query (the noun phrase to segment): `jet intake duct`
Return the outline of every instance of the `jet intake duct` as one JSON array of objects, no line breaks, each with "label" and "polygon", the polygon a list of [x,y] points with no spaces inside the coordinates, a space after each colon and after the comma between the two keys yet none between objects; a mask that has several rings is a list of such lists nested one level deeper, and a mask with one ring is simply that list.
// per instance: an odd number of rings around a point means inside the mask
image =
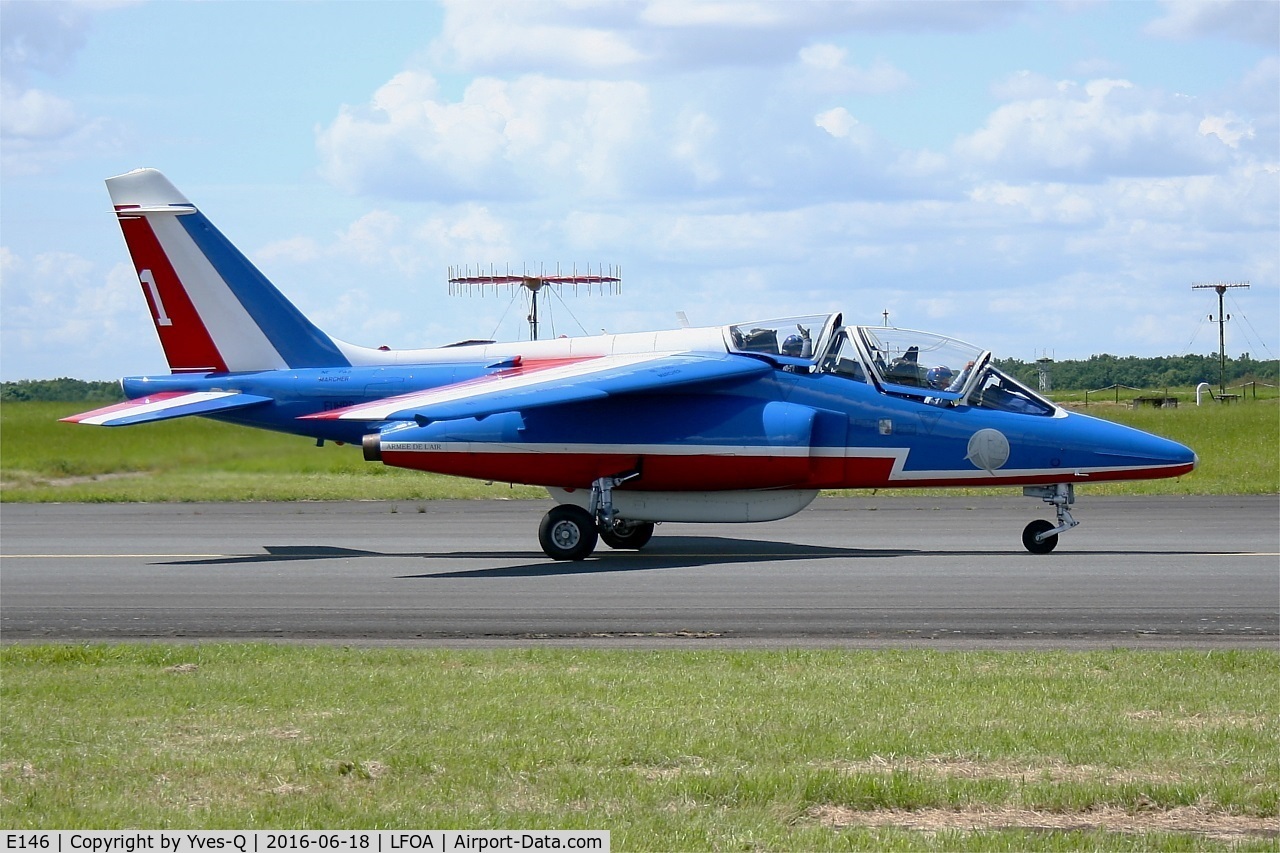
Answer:
[{"label": "jet intake duct", "polygon": [[362,442],[364,461],[381,461],[382,457],[381,450],[381,433],[371,433],[363,436]]},{"label": "jet intake duct", "polygon": [[811,446],[816,410],[811,407],[773,400],[764,406],[761,417],[764,434],[771,446],[778,447],[807,448]]}]

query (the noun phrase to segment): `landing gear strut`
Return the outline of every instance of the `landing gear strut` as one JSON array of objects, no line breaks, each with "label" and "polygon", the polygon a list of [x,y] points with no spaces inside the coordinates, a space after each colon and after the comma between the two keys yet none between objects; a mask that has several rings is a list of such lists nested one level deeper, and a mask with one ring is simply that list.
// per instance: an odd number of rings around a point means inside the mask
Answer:
[{"label": "landing gear strut", "polygon": [[619,477],[602,477],[594,480],[587,510],[573,504],[562,504],[549,511],[539,526],[539,541],[545,553],[555,560],[583,560],[593,552],[599,537],[611,547],[618,549],[638,549],[647,544],[654,531],[653,523],[630,521],[620,518],[612,506],[612,489],[640,474],[636,472]]},{"label": "landing gear strut", "polygon": [[1071,529],[1079,524],[1072,516],[1068,507],[1075,502],[1074,489],[1073,484],[1056,484],[1048,486],[1024,487],[1024,495],[1041,498],[1044,502],[1053,506],[1056,512],[1057,526],[1044,519],[1034,520],[1025,527],[1022,536],[1023,545],[1032,553],[1043,554],[1051,552],[1056,547],[1059,534]]}]

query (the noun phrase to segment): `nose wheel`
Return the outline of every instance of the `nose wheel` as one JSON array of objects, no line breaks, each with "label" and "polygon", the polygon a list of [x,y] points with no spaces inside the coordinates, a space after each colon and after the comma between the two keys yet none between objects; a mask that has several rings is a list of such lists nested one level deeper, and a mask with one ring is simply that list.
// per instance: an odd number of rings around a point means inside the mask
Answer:
[{"label": "nose wheel", "polygon": [[1053,533],[1054,525],[1045,519],[1035,519],[1024,528],[1022,535],[1022,541],[1025,548],[1030,552],[1036,554],[1047,554],[1054,550],[1058,542],[1058,535]]},{"label": "nose wheel", "polygon": [[1073,484],[1056,484],[1048,486],[1024,487],[1024,495],[1038,497],[1055,508],[1057,524],[1041,519],[1034,520],[1025,527],[1022,534],[1022,542],[1028,551],[1035,554],[1047,554],[1054,550],[1058,542],[1058,535],[1080,524],[1071,515],[1069,506],[1075,502],[1074,489]]}]

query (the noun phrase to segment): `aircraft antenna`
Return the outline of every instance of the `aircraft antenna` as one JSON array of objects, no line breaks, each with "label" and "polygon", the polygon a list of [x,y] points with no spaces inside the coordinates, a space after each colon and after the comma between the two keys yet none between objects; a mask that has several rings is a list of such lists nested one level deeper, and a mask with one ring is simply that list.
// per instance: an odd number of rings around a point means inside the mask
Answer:
[{"label": "aircraft antenna", "polygon": [[[1225,314],[1223,305],[1224,295],[1229,288],[1247,288],[1251,285],[1248,281],[1238,282],[1192,283],[1192,289],[1214,289],[1218,294],[1219,310],[1216,320],[1219,326],[1220,386],[1220,396],[1225,396],[1225,322],[1231,318]],[[1214,322],[1214,316],[1210,315],[1209,320]]]},{"label": "aircraft antenna", "polygon": [[621,293],[621,269],[612,265],[588,265],[581,273],[575,264],[569,273],[563,273],[557,263],[554,273],[549,273],[545,265],[539,265],[535,274],[525,264],[520,273],[513,273],[509,266],[500,273],[492,264],[486,274],[480,264],[473,271],[471,266],[448,266],[448,294],[461,296],[484,295],[490,289],[496,294],[504,287],[513,299],[527,293],[530,306],[528,317],[530,340],[539,340],[539,301],[545,301],[547,293],[553,293],[562,300],[566,287],[571,287],[573,295],[578,295],[584,287],[587,294],[616,295]]}]

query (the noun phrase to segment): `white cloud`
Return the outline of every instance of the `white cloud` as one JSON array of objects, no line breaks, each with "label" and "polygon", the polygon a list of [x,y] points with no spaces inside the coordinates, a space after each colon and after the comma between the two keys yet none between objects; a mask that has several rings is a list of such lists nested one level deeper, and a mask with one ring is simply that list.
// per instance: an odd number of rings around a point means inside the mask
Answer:
[{"label": "white cloud", "polygon": [[848,138],[859,124],[858,120],[843,107],[837,107],[818,114],[814,118],[814,123],[832,136],[838,138]]},{"label": "white cloud", "polygon": [[1156,36],[1175,39],[1187,39],[1211,36],[1220,36],[1272,48],[1276,46],[1277,35],[1280,31],[1280,4],[1269,0],[1164,0],[1164,16],[1151,21],[1146,28],[1146,32]]},{"label": "white cloud", "polygon": [[1252,125],[1230,112],[1220,116],[1208,116],[1201,121],[1199,128],[1200,134],[1217,136],[1220,140],[1232,148],[1238,148],[1242,139],[1252,139],[1255,135]]},{"label": "white cloud", "polygon": [[[1116,31],[1086,46],[1115,56],[1080,59],[1080,47],[1050,31],[1064,6],[999,3],[522,2],[444,4],[444,29],[405,65],[381,65],[422,46],[403,41],[380,54],[356,45],[344,60],[379,69],[381,84],[335,108],[313,91],[304,120],[281,118],[279,136],[258,137],[253,166],[277,173],[286,203],[248,211],[246,249],[322,328],[357,343],[408,346],[487,336],[505,311],[509,331],[525,313],[506,299],[449,299],[444,281],[447,265],[617,263],[627,267],[627,290],[615,300],[577,300],[570,305],[588,331],[673,326],[676,307],[701,324],[813,310],[843,310],[851,321],[876,323],[887,306],[894,322],[951,333],[1024,357],[1032,339],[1065,355],[1087,355],[1105,335],[1151,334],[1150,349],[1177,351],[1190,331],[1161,339],[1150,314],[1195,318],[1201,307],[1173,293],[1195,277],[1236,275],[1256,281],[1249,298],[1275,301],[1280,225],[1280,59],[1221,55],[1238,79],[1174,95],[1193,75],[1166,70],[1130,36]],[[113,340],[120,353],[153,347],[144,371],[163,365],[129,265],[108,273],[76,267],[77,247],[36,276],[31,222],[53,220],[46,185],[66,210],[84,203],[61,189],[83,179],[64,170],[57,181],[6,182],[6,205],[24,216],[6,222],[4,353],[49,346],[14,325],[65,308],[68,321],[43,339],[65,343],[82,372],[102,316],[122,330]],[[3,78],[6,178],[20,164],[46,169],[114,138],[85,114],[115,103],[129,122],[162,121],[160,78],[140,76],[137,91],[95,91],[76,74],[74,90],[53,77],[83,58],[72,32],[63,41],[23,47],[28,62]],[[268,178],[225,170],[207,146],[243,152],[238,95],[223,105],[197,98],[190,104],[230,130],[223,138],[203,129],[146,141],[175,179],[204,182],[261,186]],[[329,110],[314,135],[321,175],[360,198],[339,200],[345,219],[296,203],[297,150],[278,143],[311,126],[316,110]],[[1065,13],[1115,24],[1115,6],[1082,4]],[[9,289],[40,284],[61,300],[37,305]],[[951,36],[1016,20],[1029,20],[977,40]],[[1100,304],[1131,313],[1124,321],[1096,323]],[[931,39],[866,38],[883,32],[929,32]],[[283,97],[268,80],[254,97]],[[281,232],[278,210],[298,216]]]},{"label": "white cloud", "polygon": [[977,204],[1016,209],[1019,216],[1029,223],[1077,224],[1086,222],[1095,216],[1099,192],[1061,183],[1039,183],[1018,185],[997,182],[975,186],[968,195]]},{"label": "white cloud", "polygon": [[445,3],[446,13],[443,32],[429,51],[438,62],[464,69],[488,71],[513,68],[539,69],[542,73],[567,72],[573,69],[604,70],[637,64],[648,58],[632,41],[625,23],[631,13],[590,6],[530,1],[515,3],[504,0],[456,0]]},{"label": "white cloud", "polygon": [[312,238],[299,236],[273,242],[260,249],[255,255],[258,260],[264,262],[280,262],[288,264],[294,264],[307,263],[315,260],[321,256],[322,252],[321,248],[317,241]]},{"label": "white cloud", "polygon": [[629,178],[626,161],[644,152],[648,138],[649,105],[647,88],[637,83],[601,81],[577,82],[530,76],[510,82],[482,77],[470,83],[459,102],[442,101],[432,75],[405,70],[379,89],[365,108],[343,107],[337,119],[318,134],[323,173],[332,181],[352,191],[404,197],[521,196],[551,186],[590,196],[613,196]]},{"label": "white cloud", "polygon": [[4,289],[0,292],[0,316],[3,322],[0,343],[4,361],[32,364],[32,354],[37,354],[35,365],[20,373],[13,373],[15,378],[43,378],[73,376],[97,379],[118,378],[98,372],[94,365],[123,360],[141,370],[146,365],[164,364],[135,271],[129,263],[118,263],[103,276],[90,260],[70,252],[42,252],[26,258],[6,248],[3,252]]},{"label": "white cloud", "polygon": [[105,145],[110,146],[119,135],[111,132],[116,123],[99,117],[85,116],[72,100],[31,82],[32,75],[60,76],[70,68],[86,40],[96,14],[128,3],[124,0],[100,0],[96,2],[4,2],[0,9],[0,139],[4,142],[0,165],[5,174],[13,176],[46,172],[59,163]]},{"label": "white cloud", "polygon": [[785,23],[787,12],[786,7],[775,2],[687,2],[683,0],[653,0],[644,5],[640,20],[661,27],[719,26],[734,27],[769,27]]},{"label": "white cloud", "polygon": [[982,128],[957,140],[954,152],[980,169],[1000,169],[1005,175],[1047,179],[1097,180],[1106,176],[1180,174],[1220,169],[1223,159],[1206,141],[1192,104],[1143,90],[1126,80],[1096,79],[1081,86],[1068,80],[1057,84],[1053,95],[1046,92],[1043,83],[1028,79],[1021,91],[1037,93],[1002,105],[992,112]]},{"label": "white cloud", "polygon": [[77,120],[74,108],[70,102],[49,92],[33,88],[22,90],[6,81],[0,82],[0,138],[31,140],[55,139],[64,136],[75,128]]},{"label": "white cloud", "polygon": [[92,4],[70,2],[5,2],[0,8],[3,24],[0,30],[0,67],[5,77],[25,79],[31,71],[53,74],[61,73],[69,67],[76,53],[83,47],[91,19]]},{"label": "white cloud", "polygon": [[677,120],[671,151],[674,160],[685,165],[692,174],[698,187],[703,187],[713,183],[723,175],[716,161],[715,146],[719,129],[716,121],[704,112],[696,110],[685,110]]},{"label": "white cloud", "polygon": [[[651,0],[631,3],[530,0],[514,3],[501,0],[448,0],[443,33],[427,51],[433,62],[475,73],[532,72],[571,76],[577,73],[666,73],[734,64],[743,66],[774,67],[788,63],[804,45],[842,33],[917,32],[966,32],[1003,24],[1019,13],[1016,3],[923,2],[816,0],[802,3],[754,2],[750,0]],[[876,86],[891,85],[900,73],[880,63],[870,73]]]},{"label": "white cloud", "polygon": [[904,90],[910,86],[911,81],[909,76],[883,59],[877,58],[868,69],[851,65],[846,62],[847,51],[835,45],[823,43],[805,47],[799,53],[801,79],[800,84],[822,92],[870,94],[887,94]]}]

